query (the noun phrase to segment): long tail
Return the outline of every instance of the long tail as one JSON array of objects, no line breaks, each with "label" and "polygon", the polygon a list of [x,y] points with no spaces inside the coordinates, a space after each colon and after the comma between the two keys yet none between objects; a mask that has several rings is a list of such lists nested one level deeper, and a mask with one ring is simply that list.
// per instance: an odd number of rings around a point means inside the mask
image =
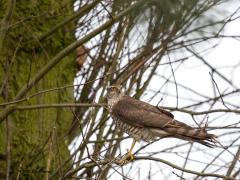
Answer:
[{"label": "long tail", "polygon": [[[215,147],[216,145],[217,140],[215,139],[218,137],[213,134],[208,133],[204,130],[205,131],[197,129],[196,129],[194,130],[195,132],[190,131],[190,133],[186,134],[175,134],[174,136],[177,138],[183,139],[184,140],[196,142],[204,145],[211,148]],[[194,135],[190,134],[193,133]]]},{"label": "long tail", "polygon": [[[176,128],[174,127],[168,128],[164,128],[164,132],[165,131],[169,134],[164,137],[172,137],[177,138],[188,141],[196,142],[212,148],[217,145],[216,144],[217,140],[215,139],[218,137],[213,134],[207,133],[208,132],[204,129],[207,127],[201,128],[193,128],[189,126],[183,126],[181,127]],[[155,129],[154,132],[154,134],[158,136],[162,136],[162,129],[161,131],[161,135],[159,134],[157,129]]]}]

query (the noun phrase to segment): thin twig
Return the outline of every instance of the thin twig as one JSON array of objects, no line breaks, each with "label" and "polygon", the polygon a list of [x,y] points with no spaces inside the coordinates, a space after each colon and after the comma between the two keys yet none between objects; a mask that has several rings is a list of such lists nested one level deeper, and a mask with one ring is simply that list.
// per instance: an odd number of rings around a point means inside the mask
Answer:
[{"label": "thin twig", "polygon": [[160,162],[172,167],[173,168],[177,169],[181,171],[183,171],[187,173],[193,174],[203,177],[213,177],[224,178],[230,180],[234,180],[236,179],[227,176],[218,174],[210,173],[201,173],[197,171],[186,169],[172,163],[168,161],[158,158],[147,156],[137,156],[136,155],[135,160],[150,160]]}]

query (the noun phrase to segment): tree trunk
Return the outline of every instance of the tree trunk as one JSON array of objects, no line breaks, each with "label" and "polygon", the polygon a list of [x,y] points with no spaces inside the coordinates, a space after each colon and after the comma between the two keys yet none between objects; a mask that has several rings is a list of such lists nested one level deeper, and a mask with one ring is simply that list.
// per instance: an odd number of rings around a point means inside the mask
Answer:
[{"label": "tree trunk", "polygon": [[[34,0],[28,1],[14,1],[10,0],[4,4],[0,7],[1,26],[0,41],[1,45],[0,68],[0,94],[0,103],[12,101],[16,96],[21,88],[28,83],[31,78],[43,68],[50,60],[54,56],[69,44],[75,40],[75,23],[71,22],[62,28],[57,29],[53,34],[44,37],[52,28],[74,13],[72,4],[67,1],[49,1],[51,0],[39,1]],[[14,179],[18,178],[25,179],[48,179],[48,173],[53,170],[58,168],[61,163],[63,158],[69,157],[68,142],[60,142],[59,138],[63,136],[71,121],[72,113],[67,109],[39,109],[30,111],[17,111],[8,116],[6,120],[0,124],[0,153],[2,158],[0,160],[0,180],[4,177]],[[47,89],[59,87],[67,84],[71,85],[73,81],[75,72],[74,65],[74,54],[64,58],[62,62],[54,68],[42,78],[40,82],[34,85],[32,89],[23,96],[26,97],[37,92]],[[20,105],[44,104],[69,102],[73,101],[73,90],[68,88],[38,95],[25,101]],[[0,110],[4,110],[2,106]]]}]

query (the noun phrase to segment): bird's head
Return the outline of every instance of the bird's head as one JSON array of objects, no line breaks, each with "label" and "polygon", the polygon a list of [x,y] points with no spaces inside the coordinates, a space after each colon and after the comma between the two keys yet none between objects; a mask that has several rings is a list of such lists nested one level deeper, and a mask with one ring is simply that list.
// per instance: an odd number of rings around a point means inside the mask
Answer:
[{"label": "bird's head", "polygon": [[109,86],[107,89],[107,98],[110,99],[118,99],[119,97],[119,95],[120,97],[122,93],[121,89],[123,88],[119,85],[111,85],[113,86]]}]

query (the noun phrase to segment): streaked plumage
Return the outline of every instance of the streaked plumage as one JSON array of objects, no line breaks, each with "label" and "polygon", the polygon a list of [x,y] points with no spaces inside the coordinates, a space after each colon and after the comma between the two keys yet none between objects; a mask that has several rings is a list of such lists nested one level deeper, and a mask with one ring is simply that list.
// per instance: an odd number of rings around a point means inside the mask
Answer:
[{"label": "streaked plumage", "polygon": [[115,86],[111,86],[108,91],[108,96],[107,94],[108,101],[108,105],[113,118],[116,122],[118,127],[138,141],[140,140],[149,141],[153,140],[158,137],[172,137],[181,139],[189,141],[197,142],[206,146],[210,147],[214,146],[215,139],[215,135],[206,132],[205,128],[194,128],[184,123],[175,120],[173,114],[163,109],[156,107],[144,102],[125,95],[121,91],[119,87]]}]

